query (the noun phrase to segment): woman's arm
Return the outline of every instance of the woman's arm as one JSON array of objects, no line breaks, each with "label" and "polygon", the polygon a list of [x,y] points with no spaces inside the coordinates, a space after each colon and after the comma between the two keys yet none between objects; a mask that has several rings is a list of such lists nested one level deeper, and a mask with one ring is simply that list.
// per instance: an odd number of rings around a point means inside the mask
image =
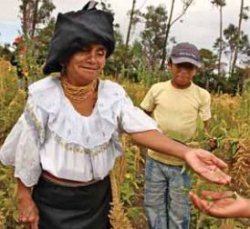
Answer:
[{"label": "woman's arm", "polygon": [[168,138],[157,130],[151,130],[149,131],[140,132],[129,134],[136,143],[161,153],[168,155],[172,155],[178,157],[182,159],[197,173],[208,180],[217,183],[221,184],[225,184],[230,181],[230,177],[221,170],[228,166],[224,162],[209,152],[202,149],[193,149],[188,147],[183,144],[174,141]]},{"label": "woman's arm", "polygon": [[18,184],[17,195],[18,206],[19,216],[19,222],[22,223],[30,223],[31,227],[31,229],[38,229],[39,216],[37,207],[33,200],[31,195],[32,192],[30,187],[26,187],[19,178],[18,180],[17,178],[17,186]]},{"label": "woman's arm", "polygon": [[129,134],[136,143],[144,146],[151,149],[164,154],[171,155],[178,157],[184,160],[185,160],[185,154],[192,149],[183,144],[177,142],[169,138],[168,138],[163,134],[156,130],[151,130],[149,131],[140,132]]}]

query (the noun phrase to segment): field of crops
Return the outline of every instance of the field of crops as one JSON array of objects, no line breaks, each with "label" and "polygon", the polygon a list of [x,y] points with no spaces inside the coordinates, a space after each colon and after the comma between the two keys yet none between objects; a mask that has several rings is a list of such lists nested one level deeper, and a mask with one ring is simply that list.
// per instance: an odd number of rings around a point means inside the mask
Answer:
[{"label": "field of crops", "polygon": [[[232,97],[228,95],[212,95],[212,110],[213,116],[209,131],[209,135],[217,139],[218,148],[212,152],[227,162],[229,166],[228,172],[233,178],[229,186],[220,186],[209,183],[201,179],[190,171],[192,178],[192,190],[198,193],[203,189],[216,190],[223,190],[228,189],[236,191],[240,194],[245,196],[250,197],[250,123],[250,81],[243,95]],[[131,141],[126,135],[122,139],[125,153],[125,157],[120,159],[117,163],[115,169],[112,173],[113,183],[113,191],[117,194],[113,196],[114,206],[111,213],[111,219],[114,228],[119,229],[133,228],[137,229],[142,228],[146,228],[146,220],[143,211],[143,199],[144,165],[146,150],[135,145]],[[7,62],[0,60],[0,145],[9,131],[18,118],[22,111],[25,101],[26,94],[17,88],[18,83],[14,70]],[[16,188],[11,169],[0,166],[0,228],[17,229],[22,227],[16,223],[17,218],[15,194]],[[217,219],[200,213],[193,209],[192,212],[192,218],[191,229],[219,229],[250,228],[250,222],[246,219]],[[124,81],[120,82],[127,91],[136,105],[139,104],[148,89],[142,84]],[[207,142],[208,136],[200,129],[197,133],[196,137],[189,143],[194,147],[207,147]]]}]

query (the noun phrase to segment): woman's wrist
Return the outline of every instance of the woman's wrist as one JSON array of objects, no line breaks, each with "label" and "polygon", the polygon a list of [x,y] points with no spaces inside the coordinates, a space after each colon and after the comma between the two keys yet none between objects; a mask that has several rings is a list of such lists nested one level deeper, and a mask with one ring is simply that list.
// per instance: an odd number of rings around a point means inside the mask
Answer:
[{"label": "woman's wrist", "polygon": [[193,154],[196,149],[192,148],[186,147],[185,152],[184,150],[182,154],[183,156],[182,160],[183,159],[186,163],[188,159],[188,157],[192,156],[189,154]]},{"label": "woman's wrist", "polygon": [[33,190],[29,187],[26,187],[19,178],[18,180],[17,178],[17,184],[18,188],[17,195],[17,199],[20,200],[25,199],[32,198],[31,195],[31,190]]},{"label": "woman's wrist", "polygon": [[[175,156],[185,161],[186,161],[187,155],[189,152],[193,150],[193,149],[189,147],[183,143],[180,142],[172,139],[168,139],[171,141],[172,146],[171,150],[168,150],[173,153],[173,156]],[[168,144],[170,145],[169,142]],[[174,143],[174,147],[173,145]]]}]

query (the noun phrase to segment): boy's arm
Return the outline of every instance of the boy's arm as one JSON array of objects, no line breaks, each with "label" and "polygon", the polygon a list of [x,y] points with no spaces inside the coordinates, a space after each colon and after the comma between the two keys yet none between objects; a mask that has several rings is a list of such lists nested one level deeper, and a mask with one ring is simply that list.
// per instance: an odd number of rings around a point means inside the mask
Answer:
[{"label": "boy's arm", "polygon": [[210,123],[209,120],[205,120],[204,122],[203,120],[204,126],[204,128],[207,133],[208,133],[209,123]]},{"label": "boy's arm", "polygon": [[153,111],[155,107],[155,101],[154,101],[155,99],[153,95],[153,87],[151,87],[140,104],[140,108],[148,115],[151,116]]},{"label": "boy's arm", "polygon": [[201,97],[201,103],[199,109],[199,115],[202,121],[203,121],[204,127],[205,132],[208,134],[209,125],[211,117],[211,96],[206,90],[203,95]]},{"label": "boy's arm", "polygon": [[211,151],[215,150],[218,146],[217,139],[216,137],[210,136],[209,131],[210,119],[203,121],[204,127],[205,132],[208,137],[207,143],[208,147],[208,150]]}]

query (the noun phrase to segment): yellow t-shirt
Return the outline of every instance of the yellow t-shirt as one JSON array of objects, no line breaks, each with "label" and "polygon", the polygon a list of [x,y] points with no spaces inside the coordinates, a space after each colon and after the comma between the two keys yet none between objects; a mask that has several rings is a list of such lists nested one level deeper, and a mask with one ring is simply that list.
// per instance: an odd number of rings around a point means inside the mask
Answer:
[{"label": "yellow t-shirt", "polygon": [[[152,86],[146,95],[140,106],[145,110],[152,113],[153,118],[155,119],[158,124],[158,127],[168,136],[177,140],[184,142],[188,141],[194,134],[196,130],[197,126],[197,120],[200,115],[201,120],[205,121],[211,118],[211,112],[210,108],[211,98],[209,92],[193,83],[186,89],[178,89],[172,86],[171,81],[167,81],[165,82],[157,83]],[[163,163],[173,165],[182,165],[185,163],[178,158],[173,156],[164,155],[155,151],[149,150],[148,154],[152,158]]]}]

